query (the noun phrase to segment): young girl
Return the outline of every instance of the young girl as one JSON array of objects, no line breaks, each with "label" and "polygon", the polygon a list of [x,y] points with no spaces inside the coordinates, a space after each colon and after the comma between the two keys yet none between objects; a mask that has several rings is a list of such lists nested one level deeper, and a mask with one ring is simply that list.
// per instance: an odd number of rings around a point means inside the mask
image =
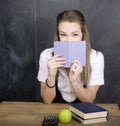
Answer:
[{"label": "young girl", "polygon": [[93,102],[96,97],[97,91],[98,93],[99,86],[104,84],[104,58],[102,53],[93,49],[91,49],[89,40],[89,36],[88,31],[86,27],[86,24],[85,19],[81,12],[80,12],[76,10],[67,10],[63,12],[59,14],[58,13],[57,19],[56,32],[55,37],[55,41],[65,41],[69,42],[74,41],[79,41],[83,40],[86,41],[86,51],[87,49],[86,56],[86,66],[82,67],[81,63],[77,60],[72,61],[71,63],[71,67],[69,68],[63,68],[63,67],[65,63],[65,59],[63,59],[61,54],[56,55],[52,56],[53,48],[46,49],[41,53],[39,63],[38,79],[41,83],[40,84],[40,90],[44,103],[46,103],[50,104],[53,102],[59,102],[63,103],[68,102],[68,103],[73,102]]}]

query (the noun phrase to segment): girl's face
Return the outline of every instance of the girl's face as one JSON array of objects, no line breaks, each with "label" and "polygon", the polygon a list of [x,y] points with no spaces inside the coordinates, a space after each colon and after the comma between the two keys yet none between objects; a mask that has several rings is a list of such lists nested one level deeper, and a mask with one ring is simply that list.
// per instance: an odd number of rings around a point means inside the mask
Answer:
[{"label": "girl's face", "polygon": [[67,42],[74,41],[81,41],[82,39],[82,33],[81,28],[79,24],[80,23],[74,22],[69,22],[65,21],[67,22],[61,22],[58,27],[59,33],[60,42],[61,41],[69,41]]}]

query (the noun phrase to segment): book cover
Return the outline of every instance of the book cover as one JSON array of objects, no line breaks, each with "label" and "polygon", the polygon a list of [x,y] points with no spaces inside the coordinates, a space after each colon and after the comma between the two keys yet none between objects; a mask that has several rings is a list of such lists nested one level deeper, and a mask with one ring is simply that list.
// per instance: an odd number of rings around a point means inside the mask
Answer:
[{"label": "book cover", "polygon": [[69,104],[69,108],[71,111],[79,116],[84,119],[88,119],[102,117],[107,117],[108,112],[109,111],[93,103],[85,102],[81,102],[83,103],[71,103]]},{"label": "book cover", "polygon": [[62,57],[65,58],[66,62],[66,65],[65,63],[64,67],[69,68],[71,66],[71,62],[74,60],[79,60],[82,66],[86,66],[86,43],[85,41],[71,42],[67,42],[55,41],[54,44],[54,54],[62,54]]},{"label": "book cover", "polygon": [[95,123],[106,122],[107,120],[107,118],[106,117],[102,117],[90,119],[83,119],[74,113],[72,113],[72,118],[79,122],[80,122],[84,124],[91,124]]}]

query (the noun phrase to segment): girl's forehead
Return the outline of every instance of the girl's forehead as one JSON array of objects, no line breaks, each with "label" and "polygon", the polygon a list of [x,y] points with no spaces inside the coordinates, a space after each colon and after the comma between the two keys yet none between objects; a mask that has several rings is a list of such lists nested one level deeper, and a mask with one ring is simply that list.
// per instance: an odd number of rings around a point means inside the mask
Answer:
[{"label": "girl's forehead", "polygon": [[64,31],[69,32],[67,31],[72,32],[77,31],[81,31],[81,27],[79,23],[77,22],[61,22],[58,27],[59,31],[63,31],[66,32]]}]

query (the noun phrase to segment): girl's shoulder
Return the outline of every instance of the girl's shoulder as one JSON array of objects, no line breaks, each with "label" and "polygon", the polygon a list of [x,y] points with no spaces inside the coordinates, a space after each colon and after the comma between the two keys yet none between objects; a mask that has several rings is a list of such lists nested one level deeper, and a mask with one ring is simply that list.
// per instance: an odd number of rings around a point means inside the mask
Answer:
[{"label": "girl's shoulder", "polygon": [[104,59],[103,53],[100,51],[94,50],[96,49],[91,49],[90,58],[91,63],[94,63],[100,60]]},{"label": "girl's shoulder", "polygon": [[53,48],[46,48],[48,49],[43,50],[40,55],[42,57],[49,57],[47,58],[51,57],[53,50]]},{"label": "girl's shoulder", "polygon": [[48,48],[44,50],[40,53],[43,54],[48,54],[53,52],[53,48]]}]

